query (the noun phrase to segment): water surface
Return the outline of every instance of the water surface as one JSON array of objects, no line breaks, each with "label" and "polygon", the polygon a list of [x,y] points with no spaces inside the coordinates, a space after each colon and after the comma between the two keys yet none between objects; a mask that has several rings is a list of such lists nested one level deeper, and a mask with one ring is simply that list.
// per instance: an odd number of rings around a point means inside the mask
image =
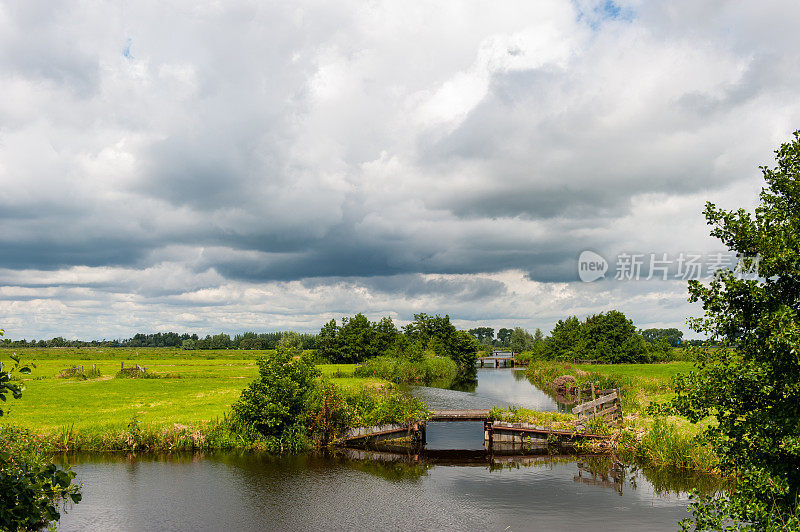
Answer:
[{"label": "water surface", "polygon": [[83,485],[84,500],[63,516],[58,528],[65,531],[104,530],[559,530],[675,530],[677,521],[686,516],[687,495],[657,491],[641,472],[626,472],[600,465],[595,471],[580,458],[554,459],[543,457],[528,460],[508,458],[493,462],[456,465],[387,462],[310,455],[276,458],[252,454],[223,453],[206,455],[129,457],[95,455],[70,457]]},{"label": "water surface", "polygon": [[531,384],[525,376],[524,370],[507,368],[482,368],[477,370],[477,383],[473,389],[465,391],[419,386],[411,387],[411,393],[423,399],[430,409],[487,409],[496,406],[504,407],[511,405],[541,411],[558,411],[563,409],[556,401],[544,392]]}]

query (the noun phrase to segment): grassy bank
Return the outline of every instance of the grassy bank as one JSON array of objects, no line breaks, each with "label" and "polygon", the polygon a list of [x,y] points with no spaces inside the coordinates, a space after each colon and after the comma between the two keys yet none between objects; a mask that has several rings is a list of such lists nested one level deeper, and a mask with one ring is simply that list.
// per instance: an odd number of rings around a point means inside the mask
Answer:
[{"label": "grassy bank", "polygon": [[401,384],[414,384],[429,385],[435,382],[451,381],[458,376],[458,368],[455,362],[448,357],[428,356],[416,361],[408,358],[389,356],[379,356],[367,360],[355,368],[354,375],[363,378],[378,378]]},{"label": "grassy bank", "polygon": [[[223,350],[196,352],[165,348],[127,349],[93,349],[51,348],[0,351],[0,360],[8,360],[7,355],[16,352],[36,365],[30,375],[22,376],[23,400],[6,402],[6,415],[0,421],[2,430],[22,429],[37,436],[43,446],[57,450],[130,450],[141,449],[164,450],[229,449],[264,449],[269,444],[252,434],[244,435],[230,430],[229,414],[231,406],[259,372],[254,358],[272,352]],[[385,379],[354,376],[355,365],[327,364],[316,366],[320,373],[345,394],[378,396],[393,385]],[[148,378],[118,378],[121,362],[127,367],[146,366]],[[82,366],[87,376],[95,365],[100,376],[60,378],[63,369]]]},{"label": "grassy bank", "polygon": [[594,384],[596,389],[618,388],[622,390],[623,423],[616,428],[616,447],[619,454],[630,460],[634,459],[644,464],[675,467],[699,471],[712,472],[717,470],[718,460],[704,440],[701,432],[715,420],[709,419],[699,424],[693,424],[684,418],[674,417],[655,417],[647,414],[647,408],[651,403],[665,400],[673,396],[672,379],[675,375],[690,371],[693,364],[686,362],[674,362],[659,364],[577,365],[561,362],[533,362],[526,371],[528,378],[541,389],[556,395],[560,393],[550,385],[559,377],[567,375],[574,377],[574,381],[567,381],[567,388],[573,387],[585,389]]}]

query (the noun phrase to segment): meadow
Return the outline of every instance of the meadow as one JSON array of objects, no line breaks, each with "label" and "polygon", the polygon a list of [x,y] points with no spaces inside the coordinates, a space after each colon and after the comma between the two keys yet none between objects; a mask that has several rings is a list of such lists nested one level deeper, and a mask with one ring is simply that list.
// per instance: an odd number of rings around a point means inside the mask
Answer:
[{"label": "meadow", "polygon": [[[9,401],[3,421],[42,434],[63,433],[67,431],[87,434],[121,430],[129,426],[134,418],[143,428],[176,425],[192,425],[221,418],[225,415],[247,385],[258,373],[256,359],[271,351],[220,350],[216,351],[190,351],[166,348],[63,348],[38,349],[0,349],[0,361],[9,362],[9,356],[15,352],[23,358],[23,362],[36,364],[30,375],[21,377],[24,388],[22,399]],[[347,388],[384,385],[385,381],[375,378],[358,378],[353,376],[354,365],[324,364],[316,367],[335,384]],[[147,367],[147,373],[159,378],[115,378],[123,361],[126,368],[137,365]],[[63,369],[82,365],[85,375],[96,365],[100,377],[86,379],[57,377]]]}]

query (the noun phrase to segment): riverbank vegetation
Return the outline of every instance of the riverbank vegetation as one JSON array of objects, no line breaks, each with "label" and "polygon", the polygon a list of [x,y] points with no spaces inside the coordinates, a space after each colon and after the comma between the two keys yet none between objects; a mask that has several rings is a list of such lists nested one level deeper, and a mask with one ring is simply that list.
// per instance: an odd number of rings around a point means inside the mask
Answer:
[{"label": "riverbank vegetation", "polygon": [[357,366],[354,371],[354,376],[365,377],[374,377],[384,379],[395,383],[425,385],[440,383],[448,384],[456,379],[458,375],[458,366],[451,358],[438,356],[429,352],[424,354],[418,359],[385,355],[372,358]]},{"label": "riverbank vegetation", "polygon": [[672,347],[667,339],[663,337],[653,341],[647,341],[631,321],[623,313],[616,310],[592,315],[582,321],[574,316],[558,321],[548,337],[531,338],[529,342],[530,349],[521,357],[523,361],[538,360],[576,360],[595,361],[607,363],[649,363],[669,360],[672,354]]},{"label": "riverbank vegetation", "polygon": [[674,378],[692,369],[692,364],[685,362],[675,362],[660,364],[580,365],[557,361],[540,361],[531,364],[526,370],[526,374],[531,382],[552,395],[561,403],[574,404],[578,397],[577,390],[582,390],[583,401],[591,399],[587,392],[593,385],[596,390],[620,389],[622,394],[623,422],[615,425],[616,440],[613,445],[621,457],[644,464],[662,467],[673,467],[706,472],[719,472],[719,458],[704,441],[702,435],[703,429],[713,423],[713,419],[706,419],[699,427],[683,417],[654,415],[648,411],[651,405],[675,396]]},{"label": "riverbank vegetation", "polygon": [[[41,448],[36,440],[26,432],[0,425],[0,530],[38,530],[60,518],[59,503],[69,499],[75,504],[81,500],[80,487],[72,483],[75,476],[68,468],[61,469],[50,461],[51,455]],[[9,367],[0,362],[0,401],[5,404],[9,398],[21,399],[23,388],[17,377],[30,373],[30,367],[20,363],[19,357],[13,357],[14,364]],[[0,418],[8,412],[4,407],[0,407]],[[0,337],[4,331],[0,329]]]},{"label": "riverbank vegetation", "polygon": [[232,408],[231,428],[237,433],[246,435],[252,441],[255,434],[263,437],[269,449],[297,451],[326,445],[344,431],[357,426],[402,423],[427,418],[429,412],[419,399],[391,388],[363,389],[357,393],[347,392],[325,379],[319,379],[320,373],[309,358],[291,346],[288,336],[279,343],[275,354],[259,359],[259,376],[248,385]]}]

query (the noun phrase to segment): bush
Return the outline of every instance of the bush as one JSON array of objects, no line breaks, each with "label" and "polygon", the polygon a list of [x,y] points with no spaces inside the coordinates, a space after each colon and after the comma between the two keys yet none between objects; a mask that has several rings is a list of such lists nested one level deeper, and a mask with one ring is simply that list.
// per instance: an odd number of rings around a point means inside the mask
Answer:
[{"label": "bush", "polygon": [[235,420],[245,427],[249,427],[266,436],[281,436],[285,433],[296,433],[299,429],[292,426],[302,422],[316,385],[315,380],[319,373],[310,360],[304,355],[297,356],[297,349],[281,342],[275,353],[262,357],[258,361],[259,375],[242,393],[240,398],[232,407]]},{"label": "bush", "polygon": [[[71,484],[75,474],[68,469],[59,469],[49,461],[47,450],[40,447],[36,439],[25,431],[0,426],[0,530],[22,530],[40,529],[49,522],[58,520],[60,516],[56,506],[59,502],[68,498],[77,504],[81,499],[78,486]],[[18,400],[22,394],[22,388],[12,381],[15,373],[30,374],[30,367],[20,364],[20,358],[15,355],[11,357],[15,364],[8,369],[0,362],[0,399],[5,403],[8,393]],[[0,417],[5,413],[0,408]],[[0,337],[3,332],[0,328]]]},{"label": "bush", "polygon": [[59,503],[68,499],[76,503],[81,500],[78,486],[71,484],[75,475],[72,471],[58,469],[48,458],[48,453],[41,447],[33,436],[25,431],[2,426],[0,441],[0,530],[28,530],[39,529],[61,517],[58,508]]}]

